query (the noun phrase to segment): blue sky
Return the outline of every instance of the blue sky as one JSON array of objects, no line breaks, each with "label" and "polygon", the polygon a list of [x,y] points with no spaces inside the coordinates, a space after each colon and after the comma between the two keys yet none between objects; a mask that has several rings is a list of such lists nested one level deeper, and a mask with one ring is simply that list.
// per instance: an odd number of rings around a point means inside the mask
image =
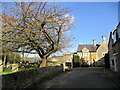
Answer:
[{"label": "blue sky", "polygon": [[[118,2],[62,2],[63,6],[62,4],[63,7],[67,7],[71,9],[72,10],[69,14],[74,16],[75,18],[74,22],[74,26],[72,27],[70,32],[67,34],[71,37],[73,37],[76,39],[70,43],[73,45],[72,48],[67,49],[67,51],[72,52],[76,52],[77,50],[78,44],[91,44],[94,42],[91,40],[96,39],[96,42],[102,42],[102,37],[103,35],[107,37],[107,42],[109,38],[109,33],[115,28],[118,22]],[[33,55],[28,55],[31,56],[35,56]]]},{"label": "blue sky", "polygon": [[118,3],[116,2],[65,2],[63,3],[64,7],[68,7],[73,10],[73,11],[69,13],[69,14],[74,16],[75,18],[74,22],[75,22],[74,26],[72,27],[70,33],[69,31],[69,36],[75,37],[76,40],[75,40],[71,42],[73,44],[72,48],[69,48],[68,51],[72,52],[76,52],[78,44],[90,44],[94,43],[91,41],[94,39],[96,39],[96,42],[101,43],[102,41],[102,37],[103,35],[106,36],[107,42],[109,38],[109,34],[111,30],[112,31],[116,26],[118,22]]}]

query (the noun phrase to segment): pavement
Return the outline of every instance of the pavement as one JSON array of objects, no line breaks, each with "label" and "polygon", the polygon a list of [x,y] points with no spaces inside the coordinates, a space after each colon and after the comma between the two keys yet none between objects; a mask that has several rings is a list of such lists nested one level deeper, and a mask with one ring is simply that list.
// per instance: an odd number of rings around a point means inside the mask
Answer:
[{"label": "pavement", "polygon": [[98,88],[111,89],[115,90],[116,88],[114,86],[106,77],[105,69],[100,67],[87,67],[83,68],[76,68],[71,71],[64,72],[55,77],[40,84],[38,83],[40,82],[37,83],[35,87],[32,88],[37,88],[34,90],[45,90],[55,88],[53,89],[68,88],[70,89],[71,87],[72,89],[75,88],[96,88],[96,89]]},{"label": "pavement", "polygon": [[118,89],[116,90],[120,90],[120,73],[119,72],[115,72],[109,69],[105,69],[105,72],[107,80],[111,82],[114,87]]}]

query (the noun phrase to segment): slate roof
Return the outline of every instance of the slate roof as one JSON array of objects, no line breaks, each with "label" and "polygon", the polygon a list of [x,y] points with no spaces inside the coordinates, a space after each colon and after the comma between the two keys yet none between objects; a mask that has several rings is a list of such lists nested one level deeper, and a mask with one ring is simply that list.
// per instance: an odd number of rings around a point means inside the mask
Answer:
[{"label": "slate roof", "polygon": [[77,52],[81,52],[83,48],[87,47],[86,48],[90,51],[88,52],[96,52],[97,46],[95,46],[91,44],[92,45],[84,44],[79,44],[78,47]]}]

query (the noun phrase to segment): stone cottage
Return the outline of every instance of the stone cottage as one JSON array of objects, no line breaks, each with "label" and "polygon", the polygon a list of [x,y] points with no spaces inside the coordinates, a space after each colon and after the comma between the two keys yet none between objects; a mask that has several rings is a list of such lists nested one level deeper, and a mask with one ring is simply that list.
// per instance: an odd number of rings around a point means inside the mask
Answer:
[{"label": "stone cottage", "polygon": [[48,58],[47,62],[47,66],[56,66],[63,65],[63,70],[64,72],[67,68],[68,70],[69,65],[72,69],[73,65],[73,53],[67,52],[65,53],[64,54],[59,56],[55,56]]},{"label": "stone cottage", "polygon": [[115,29],[110,32],[109,43],[108,44],[109,50],[109,54],[110,66],[111,70],[116,71],[114,72],[118,72],[119,71],[120,73],[120,22]]},{"label": "stone cottage", "polygon": [[108,47],[109,45],[109,53],[110,67],[113,71],[120,73],[120,2],[118,2],[118,24],[117,25],[110,33]]},{"label": "stone cottage", "polygon": [[108,54],[108,45],[106,41],[106,36],[102,36],[102,43],[101,44],[97,44],[95,39],[94,41],[93,39],[93,44],[80,44],[78,45],[77,54],[79,55],[80,59],[80,66],[84,66],[84,64],[86,64],[90,66],[95,66],[93,65],[101,66],[102,65],[103,67],[104,63],[104,57],[107,52]]}]

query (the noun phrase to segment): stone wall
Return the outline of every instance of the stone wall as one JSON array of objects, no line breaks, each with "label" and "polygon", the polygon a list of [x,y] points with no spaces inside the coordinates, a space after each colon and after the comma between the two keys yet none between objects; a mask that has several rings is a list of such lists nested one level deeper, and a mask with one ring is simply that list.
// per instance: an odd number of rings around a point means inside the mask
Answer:
[{"label": "stone wall", "polygon": [[[117,57],[116,58],[116,66],[117,70],[115,71],[118,71],[120,74],[120,39],[118,40],[112,45],[112,49],[113,57]],[[115,58],[113,58],[113,59],[114,59]]]},{"label": "stone wall", "polygon": [[53,66],[49,67],[35,69],[24,71],[14,73],[5,75],[2,75],[2,88],[4,89],[9,88],[16,89],[20,88],[24,88],[28,87],[33,84],[37,81],[41,81],[41,82],[60,73],[60,71],[61,73],[63,69],[62,66],[58,66],[52,67]]}]

